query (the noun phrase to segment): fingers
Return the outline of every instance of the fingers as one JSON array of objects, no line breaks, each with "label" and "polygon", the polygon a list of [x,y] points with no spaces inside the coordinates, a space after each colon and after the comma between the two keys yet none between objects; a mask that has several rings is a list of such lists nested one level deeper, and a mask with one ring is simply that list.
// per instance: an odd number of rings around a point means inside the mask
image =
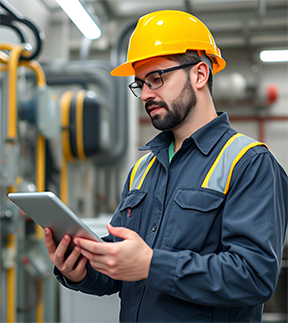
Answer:
[{"label": "fingers", "polygon": [[66,234],[62,239],[58,245],[55,253],[54,258],[58,260],[57,262],[58,262],[64,259],[65,255],[66,252],[68,247],[71,240],[70,236]]},{"label": "fingers", "polygon": [[[107,243],[97,242],[90,240],[78,237],[77,237],[73,240],[75,244],[76,245],[88,251],[93,254],[98,255],[105,255],[110,252],[111,248],[111,243]],[[126,228],[122,227],[114,227],[109,224],[107,226],[109,232],[113,235],[121,238],[125,240],[131,239],[135,238],[136,234],[138,236],[135,232]],[[113,248],[111,249],[115,250],[117,244],[113,243]],[[92,257],[88,257],[89,259]],[[81,253],[83,254],[82,250]]]},{"label": "fingers", "polygon": [[[107,252],[107,247],[109,243],[96,242],[94,241],[82,238],[77,237],[73,240],[75,244],[75,245],[81,248],[82,249],[86,249],[84,250],[89,251],[89,254],[102,255],[106,254]],[[82,251],[81,249],[81,252],[83,255]]]},{"label": "fingers", "polygon": [[[65,277],[74,282],[79,282],[85,278],[87,271],[86,266],[87,260],[84,256],[80,255],[80,251],[76,252],[75,249],[74,249],[65,262],[63,262],[57,266],[57,267]],[[78,259],[79,257],[79,261],[77,261]]]},{"label": "fingers", "polygon": [[124,240],[132,238],[135,233],[135,232],[129,229],[122,227],[114,227],[109,224],[107,226],[108,231],[114,236],[124,239]]},{"label": "fingers", "polygon": [[56,246],[53,239],[51,230],[49,228],[45,228],[45,242],[46,248],[48,252],[49,256],[52,261],[54,254],[56,250]]},{"label": "fingers", "polygon": [[80,274],[81,276],[84,271],[85,271],[85,276],[86,274],[86,269],[85,269],[87,261],[87,258],[86,258],[81,255],[78,263],[76,267],[75,269],[74,267],[73,274],[76,278],[77,276],[77,280],[79,280]]},{"label": "fingers", "polygon": [[75,249],[76,250],[80,252],[83,256],[91,261],[94,261],[100,257],[102,257],[105,255],[103,254],[104,255],[98,254],[96,254],[91,252],[86,249],[81,248],[80,246],[76,246]]},{"label": "fingers", "polygon": [[[45,228],[45,243],[49,256],[52,261],[58,268],[60,270],[59,266],[60,267],[62,268],[65,260],[65,254],[70,243],[71,239],[69,235],[65,235],[57,247],[56,247],[55,243],[53,239],[52,231],[48,228]],[[80,254],[79,250],[78,252],[73,250],[67,259],[67,266],[72,267],[77,260]]]},{"label": "fingers", "polygon": [[66,252],[71,241],[71,237],[70,236],[66,234],[60,242],[54,254],[54,258],[53,261],[54,263],[60,271],[64,271],[71,270],[74,268],[76,262],[81,254],[79,250],[77,250],[74,248],[67,258],[66,260],[65,258]]},{"label": "fingers", "polygon": [[63,275],[72,281],[77,282],[81,281],[86,275],[87,270],[86,269],[87,258],[81,255],[79,248],[74,248],[67,258],[65,260],[65,255],[69,244],[71,240],[70,235],[65,235],[59,244],[54,255],[53,262],[57,268],[61,271]]},{"label": "fingers", "polygon": [[86,267],[87,259],[81,255],[79,248],[74,248],[66,260],[65,255],[68,247],[71,241],[70,236],[66,234],[60,242],[56,248],[55,241],[54,243],[52,232],[49,228],[45,228],[45,244],[51,260],[54,264],[62,273],[65,277],[72,281],[77,282],[81,281],[86,275],[87,271]]},{"label": "fingers", "polygon": [[115,270],[114,272],[115,265],[117,261],[113,258],[108,255],[97,255],[90,252],[84,249],[82,249],[77,246],[75,248],[80,250],[83,257],[84,255],[85,259],[89,259],[89,263],[91,267],[100,272],[113,278],[113,274],[116,274]]},{"label": "fingers", "polygon": [[[80,251],[76,249],[74,249],[66,260],[61,266],[61,270],[60,268],[57,268],[61,271],[66,273],[66,276],[69,272],[69,274],[74,276],[76,277],[80,274],[82,273],[85,268],[87,262],[87,258],[81,255]],[[77,264],[76,266],[74,265]]]}]

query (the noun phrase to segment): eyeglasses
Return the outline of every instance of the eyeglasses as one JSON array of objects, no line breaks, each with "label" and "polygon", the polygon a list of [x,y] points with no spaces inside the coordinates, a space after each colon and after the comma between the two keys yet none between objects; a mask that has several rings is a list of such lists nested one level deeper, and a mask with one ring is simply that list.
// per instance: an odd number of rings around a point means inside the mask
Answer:
[{"label": "eyeglasses", "polygon": [[144,82],[148,87],[149,89],[154,90],[158,89],[164,85],[164,80],[163,82],[162,74],[185,68],[191,66],[198,64],[201,61],[199,61],[195,63],[188,63],[162,70],[153,71],[149,73],[145,76],[144,80],[138,79],[135,80],[135,81],[128,85],[129,88],[135,97],[140,98],[143,90]]}]

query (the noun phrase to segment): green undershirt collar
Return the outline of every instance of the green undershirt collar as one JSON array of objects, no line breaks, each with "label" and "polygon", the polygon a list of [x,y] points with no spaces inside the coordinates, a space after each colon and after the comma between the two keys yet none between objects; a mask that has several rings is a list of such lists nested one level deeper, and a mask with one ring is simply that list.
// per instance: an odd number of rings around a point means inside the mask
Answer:
[{"label": "green undershirt collar", "polygon": [[172,142],[170,144],[168,149],[169,163],[170,164],[172,159],[175,154],[174,150],[175,148],[173,139]]}]

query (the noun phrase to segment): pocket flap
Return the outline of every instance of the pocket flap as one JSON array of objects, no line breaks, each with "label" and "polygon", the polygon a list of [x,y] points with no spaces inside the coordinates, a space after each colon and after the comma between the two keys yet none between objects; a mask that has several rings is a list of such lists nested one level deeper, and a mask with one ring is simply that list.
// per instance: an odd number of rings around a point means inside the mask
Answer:
[{"label": "pocket flap", "polygon": [[122,207],[121,206],[120,211],[122,211],[128,208],[134,208],[146,197],[147,193],[145,192],[134,191],[130,191],[128,196],[124,199]]},{"label": "pocket flap", "polygon": [[207,212],[214,209],[218,208],[226,196],[222,193],[209,189],[198,188],[192,189],[182,189],[178,190],[175,196],[174,200],[181,208],[186,209],[191,209],[198,210],[203,212]]}]

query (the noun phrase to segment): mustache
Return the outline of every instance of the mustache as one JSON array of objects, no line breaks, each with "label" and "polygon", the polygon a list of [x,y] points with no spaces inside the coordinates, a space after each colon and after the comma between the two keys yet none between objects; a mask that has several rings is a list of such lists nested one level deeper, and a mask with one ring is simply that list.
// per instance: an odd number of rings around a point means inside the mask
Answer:
[{"label": "mustache", "polygon": [[168,105],[163,101],[158,101],[150,100],[146,102],[145,105],[146,112],[149,113],[148,110],[148,108],[154,105],[163,107],[164,108],[168,111],[169,111]]}]

